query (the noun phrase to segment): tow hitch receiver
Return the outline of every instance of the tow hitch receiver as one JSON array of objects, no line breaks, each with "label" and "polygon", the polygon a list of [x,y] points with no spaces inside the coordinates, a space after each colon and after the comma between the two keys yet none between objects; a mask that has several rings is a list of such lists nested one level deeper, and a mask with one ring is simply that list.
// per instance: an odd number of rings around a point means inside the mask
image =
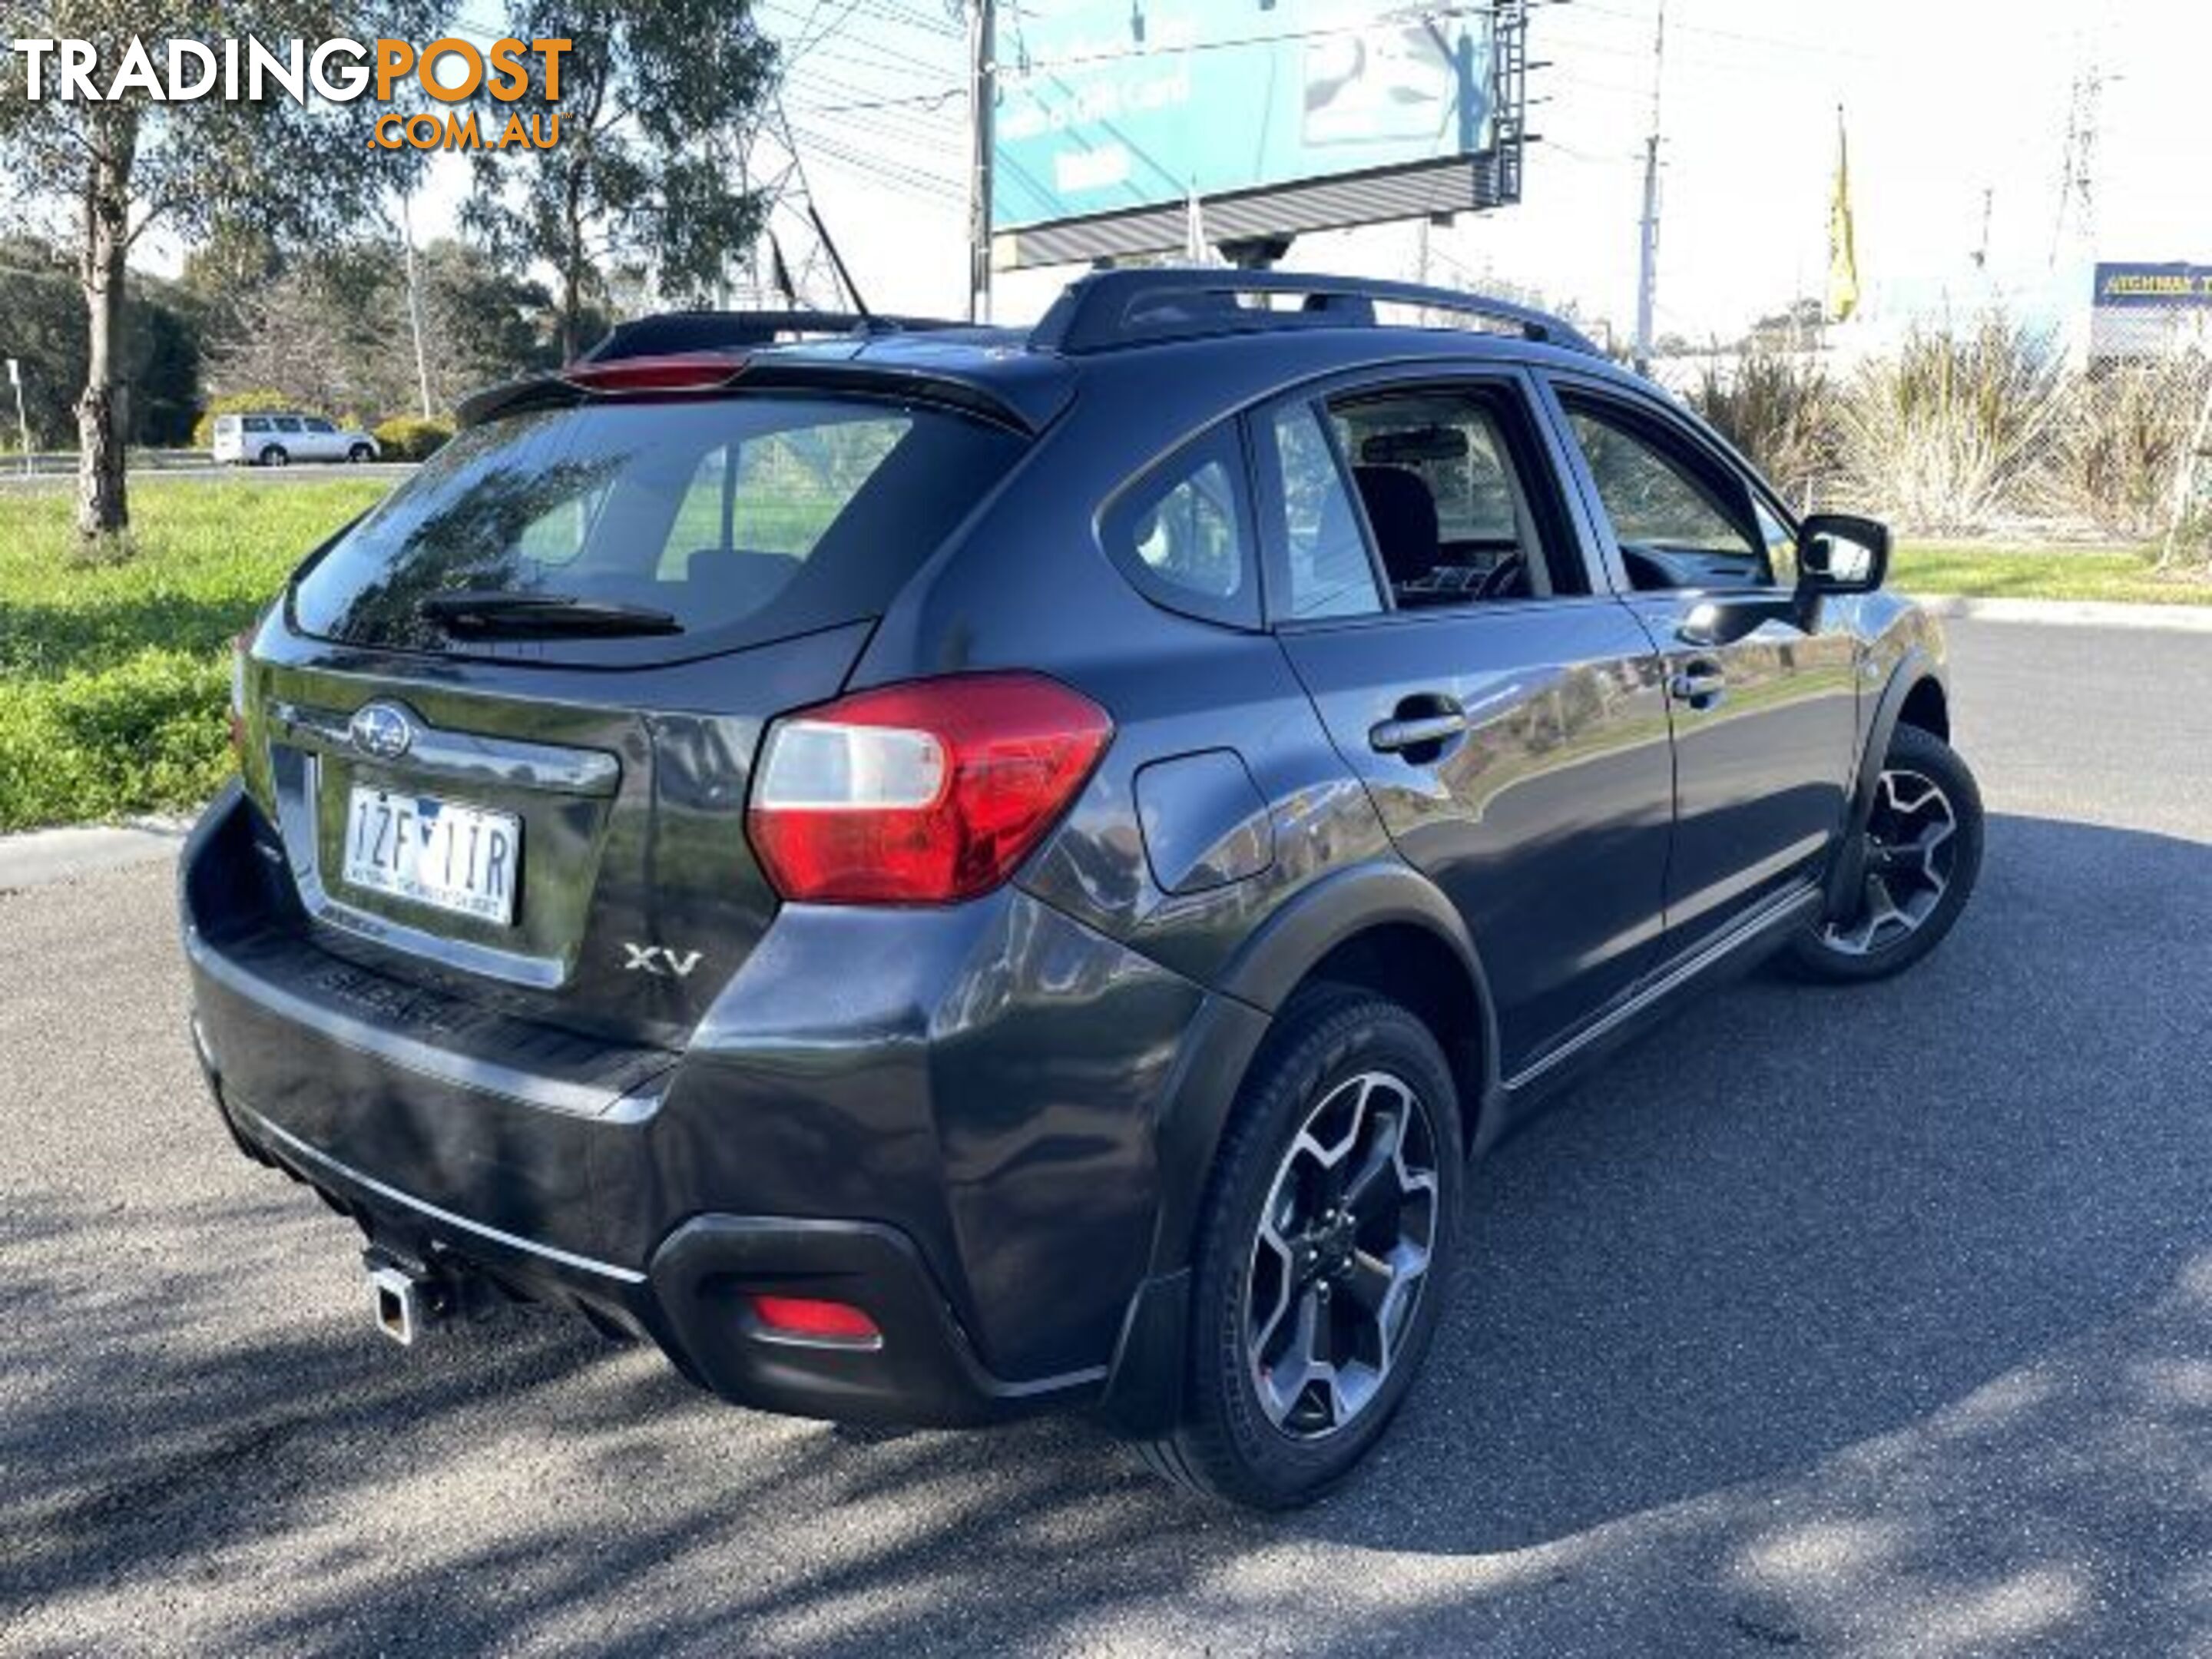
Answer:
[{"label": "tow hitch receiver", "polygon": [[447,1315],[452,1300],[446,1285],[433,1275],[375,1249],[363,1253],[373,1316],[382,1333],[403,1346],[411,1346],[420,1334]]}]

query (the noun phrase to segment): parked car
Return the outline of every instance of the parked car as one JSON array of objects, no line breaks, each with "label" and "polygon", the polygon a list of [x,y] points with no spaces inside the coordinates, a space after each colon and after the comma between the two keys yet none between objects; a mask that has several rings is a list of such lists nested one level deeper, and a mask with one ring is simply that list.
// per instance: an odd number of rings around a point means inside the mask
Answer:
[{"label": "parked car", "polygon": [[[1943,641],[1932,618],[1882,588],[1889,538],[1865,519],[1800,517],[1714,432],[1547,315],[1465,295],[1316,276],[1143,270],[1086,276],[1027,332],[801,317],[684,315],[625,325],[581,363],[473,398],[458,435],[407,484],[307,558],[239,656],[241,775],[194,830],[180,878],[197,1048],[230,1133],[361,1224],[374,1319],[400,1342],[494,1292],[567,1304],[737,1403],[829,1418],[944,1425],[1081,1407],[1135,1440],[1167,1476],[1251,1505],[1297,1504],[1346,1474],[1386,1428],[1449,1304],[1471,1158],[1614,1042],[1759,960],[1846,986],[1908,968],[1946,935],[1974,885],[1984,830],[1974,779],[1951,747]],[[1474,331],[1395,323],[1392,307],[1459,315]]]},{"label": "parked car", "polygon": [[269,413],[219,415],[215,422],[211,455],[216,463],[282,466],[295,461],[344,461],[359,464],[377,459],[380,449],[374,437],[364,430],[340,426],[324,417],[290,413]]}]

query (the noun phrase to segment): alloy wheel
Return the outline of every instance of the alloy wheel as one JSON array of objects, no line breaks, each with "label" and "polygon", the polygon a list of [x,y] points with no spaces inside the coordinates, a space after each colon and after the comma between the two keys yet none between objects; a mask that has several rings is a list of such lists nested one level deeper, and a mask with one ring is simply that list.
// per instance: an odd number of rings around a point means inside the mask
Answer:
[{"label": "alloy wheel", "polygon": [[1862,903],[1851,920],[1827,924],[1823,937],[1831,947],[1847,955],[1865,956],[1893,946],[1919,930],[1937,908],[1950,885],[1956,853],[1957,815],[1948,797],[1935,781],[1914,769],[1892,769],[1881,773],[1867,830]]},{"label": "alloy wheel", "polygon": [[1244,1317],[1248,1360],[1261,1408],[1275,1428],[1294,1439],[1320,1439],[1345,1429],[1372,1404],[1387,1382],[1412,1323],[1435,1244],[1438,1214],[1436,1138],[1428,1110],[1410,1085],[1390,1073],[1373,1070],[1341,1082],[1314,1106],[1279,1166],[1264,1206],[1248,1270]]}]

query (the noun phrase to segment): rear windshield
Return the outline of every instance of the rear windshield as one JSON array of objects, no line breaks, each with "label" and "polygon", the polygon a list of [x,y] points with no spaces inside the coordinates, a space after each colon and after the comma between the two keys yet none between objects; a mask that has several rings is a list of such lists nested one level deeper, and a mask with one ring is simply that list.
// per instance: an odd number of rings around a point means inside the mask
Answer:
[{"label": "rear windshield", "polygon": [[[319,638],[381,647],[583,664],[665,661],[775,639],[882,613],[898,588],[1013,460],[1022,441],[998,429],[926,404],[767,395],[536,409],[463,431],[301,574],[292,593],[295,624]],[[648,637],[454,638],[418,609],[433,594],[463,590],[537,592],[666,612],[682,631]]]}]

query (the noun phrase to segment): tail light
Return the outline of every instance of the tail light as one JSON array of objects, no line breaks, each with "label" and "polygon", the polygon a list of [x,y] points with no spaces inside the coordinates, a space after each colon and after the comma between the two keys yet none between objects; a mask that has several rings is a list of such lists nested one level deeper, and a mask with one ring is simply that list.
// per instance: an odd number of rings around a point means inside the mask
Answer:
[{"label": "tail light", "polygon": [[744,370],[747,360],[742,356],[720,352],[697,352],[622,359],[603,363],[586,362],[570,364],[562,370],[562,378],[574,387],[597,393],[643,393],[706,390],[727,385]]},{"label": "tail light", "polygon": [[974,673],[865,691],[777,721],[769,730],[755,781],[747,823],[754,848],[767,878],[787,899],[818,902],[942,903],[973,897],[1005,882],[1079,792],[1113,734],[1109,717],[1089,699],[1049,678],[1022,673]]}]

